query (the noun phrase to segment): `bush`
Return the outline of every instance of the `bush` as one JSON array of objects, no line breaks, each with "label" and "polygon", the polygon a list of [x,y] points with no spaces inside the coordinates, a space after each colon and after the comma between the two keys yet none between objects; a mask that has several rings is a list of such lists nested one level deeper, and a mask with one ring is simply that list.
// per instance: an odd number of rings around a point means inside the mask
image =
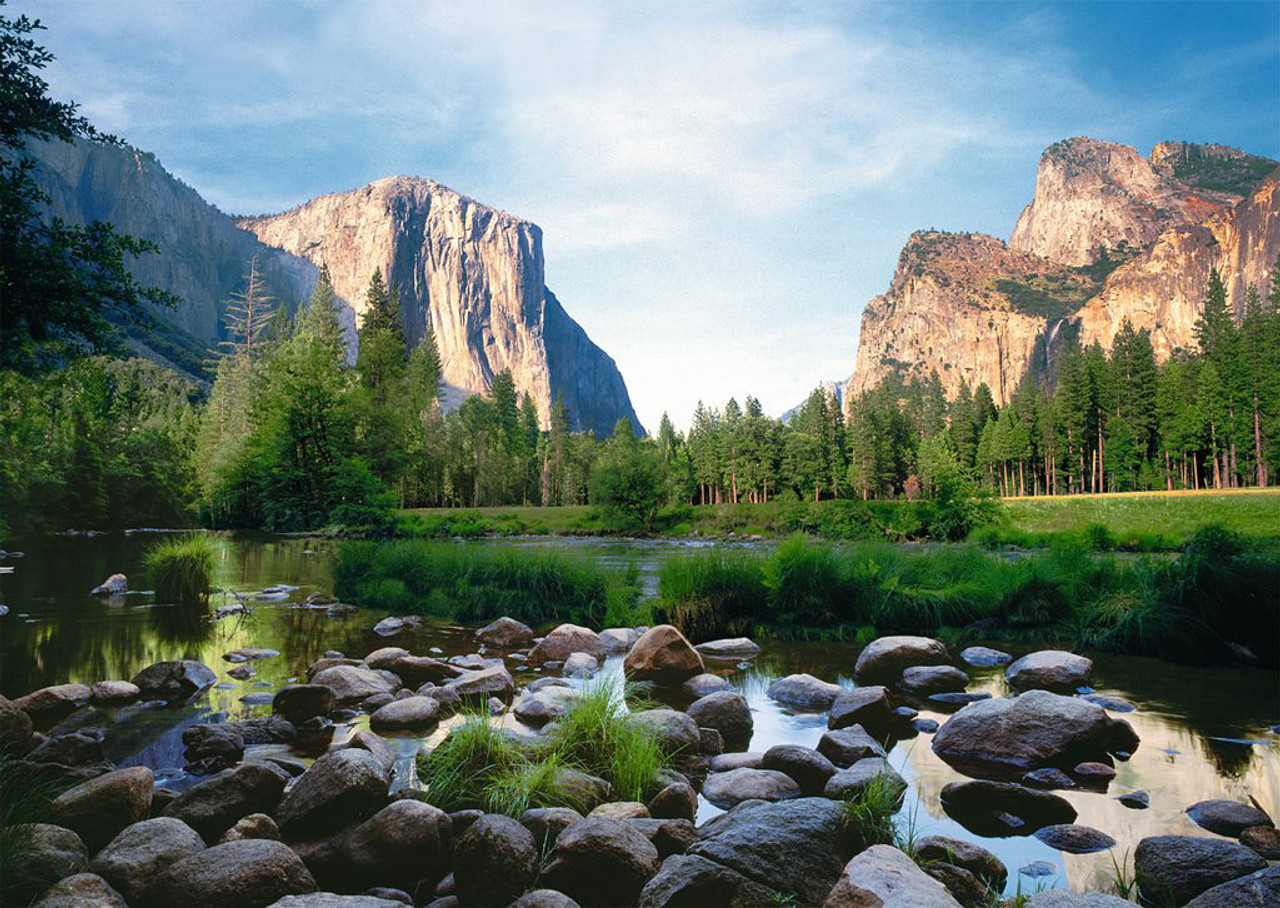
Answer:
[{"label": "bush", "polygon": [[144,560],[145,569],[153,584],[157,601],[188,605],[197,604],[207,598],[211,590],[218,549],[213,539],[206,535],[194,535],[160,541],[148,551]]}]

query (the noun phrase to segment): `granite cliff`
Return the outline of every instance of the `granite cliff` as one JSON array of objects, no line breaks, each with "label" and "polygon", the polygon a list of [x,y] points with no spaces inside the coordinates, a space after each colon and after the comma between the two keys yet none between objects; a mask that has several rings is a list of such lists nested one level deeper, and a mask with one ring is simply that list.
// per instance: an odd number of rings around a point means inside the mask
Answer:
[{"label": "granite cliff", "polygon": [[546,426],[555,396],[563,398],[573,426],[607,436],[617,419],[627,416],[639,427],[622,378],[611,358],[592,342],[545,286],[541,230],[535,224],[479,203],[433,181],[403,176],[384,179],[351,191],[322,196],[283,214],[242,219],[239,224],[265,243],[329,268],[336,292],[362,315],[365,289],[375,268],[381,269],[389,284],[398,288],[408,342],[416,345],[430,325],[439,346],[449,401],[487,390],[497,372],[510,368],[518,391],[530,393]]},{"label": "granite cliff", "polygon": [[1280,251],[1280,214],[1276,162],[1223,146],[1161,142],[1147,159],[1126,146],[1079,138],[1053,144],[1040,158],[1034,201],[1023,211],[1008,243],[983,234],[914,233],[904,248],[889,289],[865,305],[850,396],[864,392],[890,374],[921,377],[936,369],[949,393],[985,382],[998,402],[1005,402],[1025,373],[1051,373],[1056,353],[1069,338],[1109,346],[1124,320],[1150,331],[1159,358],[1194,344],[1194,326],[1210,269],[1217,267],[1239,312],[1247,285],[1263,287]]},{"label": "granite cliff", "polygon": [[572,427],[607,435],[620,417],[628,417],[639,426],[622,377],[612,359],[596,346],[545,287],[541,231],[536,225],[483,205],[428,180],[394,176],[354,191],[323,196],[283,214],[236,221],[202,199],[196,191],[165,171],[153,155],[128,147],[81,141],[74,143],[32,143],[38,178],[54,215],[77,224],[100,219],[131,235],[154,241],[161,253],[139,257],[132,270],[143,283],[173,292],[182,301],[176,310],[159,310],[163,330],[132,341],[139,353],[192,371],[223,335],[222,301],[242,286],[247,262],[256,255],[270,293],[291,309],[310,294],[322,263],[330,267],[352,339],[372,271],[377,267],[399,288],[407,337],[415,344],[430,323],[440,344],[450,404],[488,389],[495,373],[510,368],[519,391],[531,393],[545,424],[556,396],[563,398]]}]

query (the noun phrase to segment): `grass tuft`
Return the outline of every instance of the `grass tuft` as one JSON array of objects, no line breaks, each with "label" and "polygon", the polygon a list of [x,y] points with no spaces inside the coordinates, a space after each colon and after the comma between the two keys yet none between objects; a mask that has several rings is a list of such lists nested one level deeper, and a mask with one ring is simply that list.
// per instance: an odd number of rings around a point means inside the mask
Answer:
[{"label": "grass tuft", "polygon": [[197,534],[189,536],[163,540],[151,548],[145,555],[144,566],[154,588],[157,601],[187,605],[196,604],[207,598],[211,589],[217,555],[217,544],[207,535]]},{"label": "grass tuft", "polygon": [[51,803],[57,792],[54,786],[29,768],[15,761],[6,754],[0,754],[0,904],[25,904],[35,893],[31,891],[36,884],[30,874],[30,859],[32,855],[32,824],[48,821]]}]

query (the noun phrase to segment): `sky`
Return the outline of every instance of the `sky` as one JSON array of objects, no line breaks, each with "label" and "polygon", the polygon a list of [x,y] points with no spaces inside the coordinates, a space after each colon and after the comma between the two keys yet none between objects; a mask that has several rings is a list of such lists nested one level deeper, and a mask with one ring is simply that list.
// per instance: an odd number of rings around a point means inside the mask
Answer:
[{"label": "sky", "polygon": [[1081,134],[1133,145],[1145,154],[1160,139],[1221,142],[1280,159],[1280,3],[714,2],[435,2],[431,0],[225,0],[215,3],[145,0],[10,0],[8,11],[40,17],[48,28],[41,40],[58,58],[46,73],[55,97],[75,100],[97,126],[155,154],[167,168],[230,214],[267,213],[394,174],[422,175],[543,227],[547,284],[591,337],[617,361],[643,424],[654,431],[664,410],[685,427],[699,399],[716,406],[753,393],[775,416],[798,402],[822,379],[845,379],[853,368],[861,308],[889,284],[899,251],[913,229],[977,230],[1006,238],[1032,193],[1039,152],[1056,140]]}]

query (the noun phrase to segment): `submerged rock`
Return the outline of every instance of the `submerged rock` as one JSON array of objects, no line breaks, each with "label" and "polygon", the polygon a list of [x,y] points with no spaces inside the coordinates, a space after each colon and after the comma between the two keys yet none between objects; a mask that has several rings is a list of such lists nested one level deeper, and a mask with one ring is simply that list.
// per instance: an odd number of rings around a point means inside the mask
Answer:
[{"label": "submerged rock", "polygon": [[1086,854],[1106,850],[1115,846],[1116,840],[1108,835],[1088,826],[1073,824],[1056,824],[1039,828],[1034,834],[1040,841],[1057,850],[1073,854]]},{"label": "submerged rock", "polygon": [[769,697],[784,704],[804,710],[824,710],[830,708],[843,689],[838,685],[826,682],[807,674],[794,674],[771,682],[767,692]]}]

